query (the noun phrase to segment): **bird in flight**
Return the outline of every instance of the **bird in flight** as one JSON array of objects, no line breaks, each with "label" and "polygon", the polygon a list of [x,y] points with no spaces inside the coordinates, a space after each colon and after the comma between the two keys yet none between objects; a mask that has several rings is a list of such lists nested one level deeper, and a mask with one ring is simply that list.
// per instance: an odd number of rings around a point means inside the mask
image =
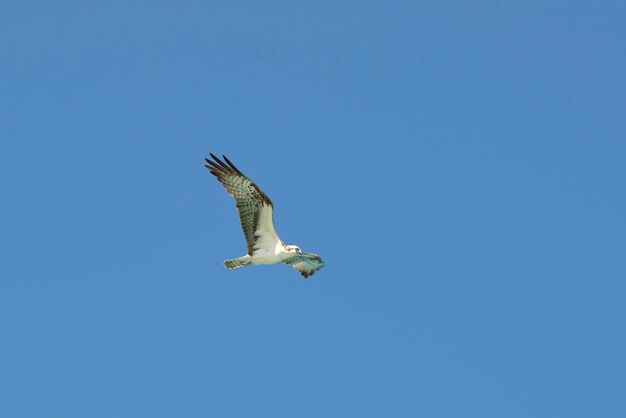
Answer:
[{"label": "bird in flight", "polygon": [[224,266],[229,269],[234,269],[253,264],[274,264],[280,262],[290,265],[301,273],[303,277],[307,278],[323,267],[324,263],[319,255],[311,253],[303,253],[299,247],[294,245],[286,245],[279,239],[273,224],[273,205],[269,197],[262,192],[260,188],[240,171],[227,157],[223,156],[224,162],[210,152],[211,159],[205,158],[205,166],[220,182],[229,194],[234,198],[247,245],[247,254],[241,257],[224,261]]}]

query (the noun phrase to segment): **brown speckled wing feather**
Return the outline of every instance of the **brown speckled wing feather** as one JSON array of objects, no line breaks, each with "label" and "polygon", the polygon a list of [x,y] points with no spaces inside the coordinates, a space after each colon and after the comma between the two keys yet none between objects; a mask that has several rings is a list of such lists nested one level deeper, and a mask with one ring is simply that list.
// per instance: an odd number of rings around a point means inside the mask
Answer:
[{"label": "brown speckled wing feather", "polygon": [[304,278],[307,278],[323,267],[324,263],[319,255],[311,253],[301,253],[283,261],[285,264],[290,265],[301,273]]},{"label": "brown speckled wing feather", "polygon": [[222,184],[230,195],[235,199],[240,221],[246,239],[248,254],[252,255],[254,251],[255,237],[255,232],[258,226],[263,206],[273,206],[271,201],[268,196],[263,193],[259,187],[242,173],[223,155],[225,162],[214,155],[209,153],[213,160],[205,158],[206,163],[205,166]]}]

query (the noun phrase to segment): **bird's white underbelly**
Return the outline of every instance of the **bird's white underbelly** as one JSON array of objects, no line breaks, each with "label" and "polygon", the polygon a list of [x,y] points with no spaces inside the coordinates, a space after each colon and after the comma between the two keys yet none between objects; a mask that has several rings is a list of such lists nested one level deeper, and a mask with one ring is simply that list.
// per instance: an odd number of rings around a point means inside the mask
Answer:
[{"label": "bird's white underbelly", "polygon": [[250,260],[251,264],[274,264],[279,262],[282,261],[278,254],[259,254],[255,253],[251,258]]},{"label": "bird's white underbelly", "polygon": [[272,264],[282,262],[290,254],[285,252],[281,243],[276,243],[273,248],[260,248],[255,251],[252,256],[250,260],[251,264]]},{"label": "bird's white underbelly", "polygon": [[255,233],[256,240],[255,245],[255,250],[250,260],[251,264],[272,264],[280,262],[284,259],[285,253],[283,245],[276,234],[272,222],[272,206],[264,206],[261,212],[258,227]]}]

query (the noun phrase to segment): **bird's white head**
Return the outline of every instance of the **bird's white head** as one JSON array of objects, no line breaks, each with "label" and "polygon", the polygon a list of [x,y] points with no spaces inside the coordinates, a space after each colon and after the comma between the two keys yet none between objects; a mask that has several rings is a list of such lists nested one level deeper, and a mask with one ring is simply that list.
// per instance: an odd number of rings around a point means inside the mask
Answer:
[{"label": "bird's white head", "polygon": [[287,245],[286,244],[285,249],[287,252],[300,254],[302,253],[301,249],[297,246],[293,245]]}]

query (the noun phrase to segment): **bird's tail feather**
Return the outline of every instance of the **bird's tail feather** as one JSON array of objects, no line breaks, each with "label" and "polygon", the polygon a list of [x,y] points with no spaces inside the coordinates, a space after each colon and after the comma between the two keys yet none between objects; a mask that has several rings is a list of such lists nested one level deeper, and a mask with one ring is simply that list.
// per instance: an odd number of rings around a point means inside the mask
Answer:
[{"label": "bird's tail feather", "polygon": [[245,266],[251,263],[249,262],[250,257],[251,256],[247,255],[241,257],[224,261],[224,266],[229,269],[234,269]]}]

